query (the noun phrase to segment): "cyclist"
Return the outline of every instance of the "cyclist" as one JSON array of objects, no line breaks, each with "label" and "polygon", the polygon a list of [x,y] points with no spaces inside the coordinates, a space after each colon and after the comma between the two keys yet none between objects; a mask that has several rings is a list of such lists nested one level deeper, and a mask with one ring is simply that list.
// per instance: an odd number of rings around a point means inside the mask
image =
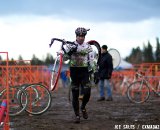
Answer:
[{"label": "cyclist", "polygon": [[[86,106],[89,101],[91,90],[89,80],[89,65],[92,65],[91,61],[92,62],[94,58],[92,51],[92,49],[91,45],[85,42],[85,37],[87,33],[87,31],[89,31],[89,28],[88,30],[84,28],[82,27],[78,27],[75,31],[76,37],[76,41],[73,42],[78,46],[71,45],[67,46],[66,50],[70,60],[70,76],[72,81],[71,86],[72,84],[72,104],[74,111],[76,117],[75,118],[74,122],[76,123],[80,123],[80,119],[79,104],[79,91],[80,89],[83,90],[83,96],[82,103],[80,107],[82,114],[83,118],[86,119],[88,118],[88,115],[86,110]],[[79,87],[84,87],[82,88]]]}]

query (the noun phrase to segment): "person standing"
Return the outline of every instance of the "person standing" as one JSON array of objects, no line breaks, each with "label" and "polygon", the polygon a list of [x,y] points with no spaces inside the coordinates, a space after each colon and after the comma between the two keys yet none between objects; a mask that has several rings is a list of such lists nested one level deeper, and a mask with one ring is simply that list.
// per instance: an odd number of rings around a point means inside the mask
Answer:
[{"label": "person standing", "polygon": [[98,84],[100,92],[100,98],[96,101],[104,101],[105,99],[105,92],[104,90],[106,86],[107,92],[107,96],[108,96],[106,100],[108,101],[112,101],[113,100],[112,95],[112,91],[110,82],[112,74],[113,69],[112,56],[109,54],[107,49],[108,49],[107,45],[103,45],[101,48],[101,59],[99,63],[99,67],[98,72],[99,82]]},{"label": "person standing", "polygon": [[[90,59],[88,58],[93,57],[89,55],[93,54],[91,52],[93,51],[91,45],[85,42],[85,37],[87,33],[88,30],[82,27],[78,27],[75,31],[76,37],[76,41],[74,42],[77,46],[70,45],[66,50],[70,60],[70,75],[71,79],[72,97],[72,104],[75,115],[74,123],[80,123],[80,110],[81,110],[83,118],[86,119],[88,118],[88,114],[86,108],[87,103],[89,102],[91,91],[91,89],[89,81],[89,63]],[[79,97],[81,88],[79,87],[83,87],[83,97],[82,102],[80,108],[79,107]]]}]

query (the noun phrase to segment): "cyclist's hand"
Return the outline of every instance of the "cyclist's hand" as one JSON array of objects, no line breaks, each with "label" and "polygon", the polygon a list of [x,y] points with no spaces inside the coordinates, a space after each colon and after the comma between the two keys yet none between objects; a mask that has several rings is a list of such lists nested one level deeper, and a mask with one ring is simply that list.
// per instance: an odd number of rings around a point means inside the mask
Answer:
[{"label": "cyclist's hand", "polygon": [[72,47],[70,51],[75,52],[77,51],[77,46],[73,46],[75,47]]},{"label": "cyclist's hand", "polygon": [[75,47],[72,47],[68,53],[69,57],[70,56],[77,51],[77,46],[73,46]]}]

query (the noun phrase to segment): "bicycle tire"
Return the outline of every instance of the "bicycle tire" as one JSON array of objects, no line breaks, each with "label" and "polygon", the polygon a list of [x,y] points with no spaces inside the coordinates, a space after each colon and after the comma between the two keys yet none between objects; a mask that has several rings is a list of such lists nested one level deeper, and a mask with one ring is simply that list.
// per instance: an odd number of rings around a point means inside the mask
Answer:
[{"label": "bicycle tire", "polygon": [[[62,52],[59,56],[59,60],[57,56],[57,59],[55,61],[53,68],[51,72],[50,88],[51,91],[54,91],[57,86],[58,81],[60,76],[60,74],[62,67]],[[57,63],[58,62],[60,63]]]},{"label": "bicycle tire", "polygon": [[[27,92],[28,90],[28,95],[30,96],[31,95],[30,99],[32,99],[32,103],[33,105],[36,101],[37,98],[38,100],[39,96],[38,90],[33,87],[31,87],[31,90],[34,90],[32,91],[26,89],[29,84],[24,84],[21,86],[21,90],[22,89]],[[31,101],[30,100],[30,102],[31,102]],[[22,105],[22,102],[21,103]]]},{"label": "bicycle tire", "polygon": [[[26,108],[28,104],[28,97],[27,93],[23,90],[22,90],[18,87],[12,86],[10,87],[9,88],[9,115],[12,116],[16,116],[22,113]],[[2,89],[0,96],[1,96],[5,95],[3,98],[5,99],[6,93],[6,89],[4,89],[3,91]]]},{"label": "bicycle tire", "polygon": [[130,85],[127,90],[127,96],[130,101],[134,103],[141,104],[139,103],[143,103],[148,100],[148,99],[150,95],[150,91],[149,86],[145,83],[147,82],[137,81],[135,82],[134,82],[131,84]]},{"label": "bicycle tire", "polygon": [[[40,115],[44,113],[50,108],[52,100],[50,91],[43,85],[41,84],[31,84],[25,87],[25,91],[27,91],[27,93],[29,96],[29,101],[28,105],[25,110],[30,114],[35,115]],[[34,98],[35,91],[34,89],[38,90],[37,91],[39,96],[38,97],[37,99],[37,95],[36,93],[36,98]],[[34,101],[32,100],[33,98],[34,100]]]},{"label": "bicycle tire", "polygon": [[91,40],[87,42],[88,44],[93,45],[97,48],[98,54],[97,64],[99,64],[101,57],[101,49],[100,45],[97,41],[93,40]]}]

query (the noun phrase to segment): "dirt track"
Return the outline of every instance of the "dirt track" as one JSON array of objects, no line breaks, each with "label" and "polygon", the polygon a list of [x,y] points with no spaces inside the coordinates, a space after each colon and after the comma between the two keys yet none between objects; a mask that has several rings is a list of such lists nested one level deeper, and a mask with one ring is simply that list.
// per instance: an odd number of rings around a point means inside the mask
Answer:
[{"label": "dirt track", "polygon": [[92,95],[90,101],[87,106],[88,113],[89,115],[89,119],[87,120],[81,118],[81,123],[79,124],[74,124],[73,121],[73,116],[74,116],[71,105],[68,101],[68,88],[59,88],[58,90],[53,93],[52,94],[52,105],[50,109],[45,113],[43,115],[37,116],[30,116],[25,113],[25,112],[22,114],[18,116],[10,118],[10,119],[12,123],[11,128],[13,128],[13,130],[113,130],[118,128],[123,130],[124,128],[125,130],[132,129],[139,129],[137,130],[145,129],[149,127],[154,126],[155,128],[155,124],[160,130],[160,100],[158,97],[154,97],[154,94],[147,102],[143,104],[134,104],[129,102],[127,98],[127,97],[119,95],[114,93],[113,98],[115,99],[111,102],[104,101],[102,102],[98,102],[96,101],[98,97],[98,93],[96,88],[92,88]]}]

